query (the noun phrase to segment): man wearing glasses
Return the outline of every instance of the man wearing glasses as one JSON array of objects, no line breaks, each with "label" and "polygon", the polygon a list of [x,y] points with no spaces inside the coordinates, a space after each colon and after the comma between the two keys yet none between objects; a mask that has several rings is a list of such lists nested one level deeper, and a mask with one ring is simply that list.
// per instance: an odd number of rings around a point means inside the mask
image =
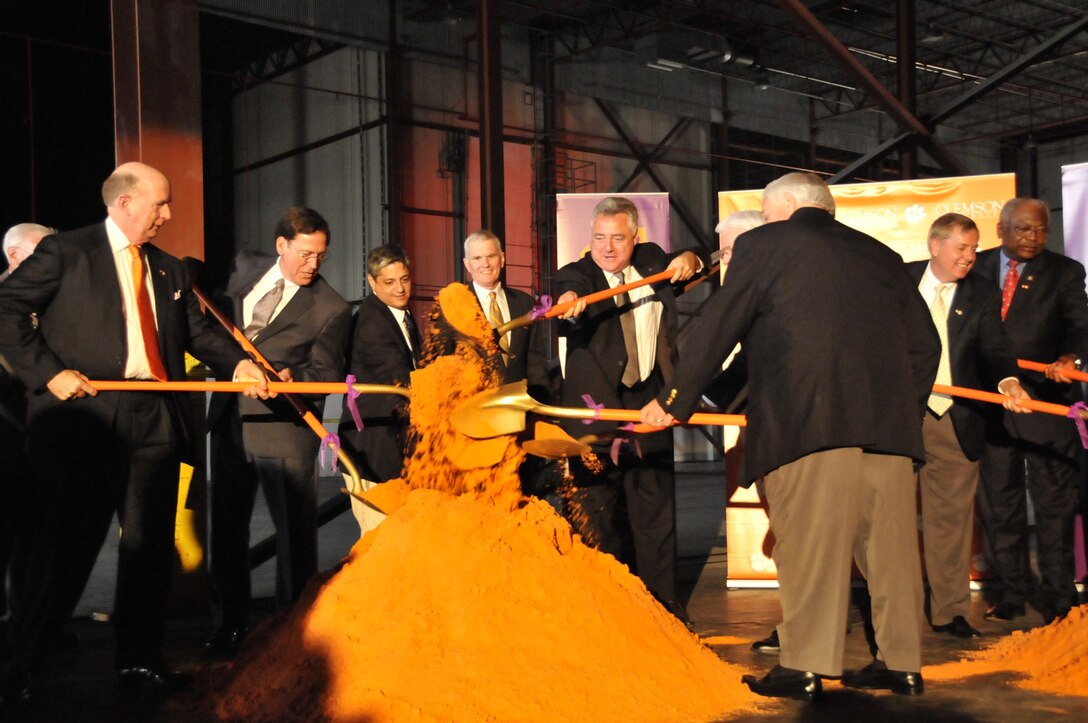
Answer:
[{"label": "man wearing glasses", "polygon": [[[287,607],[297,599],[317,567],[316,458],[321,443],[288,402],[282,398],[259,401],[232,394],[214,395],[208,415],[212,457],[209,545],[212,608],[217,630],[204,647],[211,656],[232,657],[247,631],[250,598],[249,529],[257,486],[263,489],[276,530],[277,565],[276,592],[277,608]],[[236,325],[271,364],[283,381],[324,382],[343,378],[351,307],[319,274],[331,237],[328,224],[314,209],[292,207],[285,212],[275,228],[275,256],[243,249],[236,258],[225,294]],[[320,419],[323,410],[324,396],[303,397]]]},{"label": "man wearing glasses", "polygon": [[[1017,415],[991,404],[987,424],[987,442],[981,461],[980,507],[985,536],[986,560],[996,579],[986,618],[1008,621],[1024,615],[1029,589],[1027,524],[1025,488],[1030,494],[1034,508],[1038,565],[1042,580],[1032,601],[1046,624],[1065,615],[1076,601],[1074,582],[1073,527],[1077,496],[1079,441],[1072,421],[1048,414]],[[1080,389],[1064,372],[1079,368],[1088,351],[1088,299],[1085,292],[1085,269],[1079,262],[1045,249],[1051,216],[1047,204],[1035,198],[1016,198],[1004,204],[997,229],[1002,247],[978,254],[975,273],[997,285],[1002,292],[1001,317],[1016,358],[1050,363],[1045,373],[1022,371],[1021,381],[1031,398],[1068,405],[1081,398]]]}]

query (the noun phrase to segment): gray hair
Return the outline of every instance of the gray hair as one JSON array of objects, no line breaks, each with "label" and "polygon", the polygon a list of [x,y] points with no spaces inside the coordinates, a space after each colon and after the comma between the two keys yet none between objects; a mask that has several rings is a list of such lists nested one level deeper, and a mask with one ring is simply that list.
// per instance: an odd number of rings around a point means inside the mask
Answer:
[{"label": "gray hair", "polygon": [[470,234],[465,240],[463,244],[463,251],[466,258],[469,253],[469,244],[476,241],[484,241],[489,240],[494,241],[501,254],[503,251],[503,247],[501,241],[496,234],[487,229],[480,229]]},{"label": "gray hair", "polygon": [[591,228],[599,216],[607,216],[626,215],[628,219],[632,233],[637,233],[639,226],[639,215],[637,207],[629,198],[613,196],[604,199],[597,204],[593,211],[591,219]]},{"label": "gray hair", "polygon": [[17,246],[24,246],[29,236],[34,235],[39,235],[39,239],[57,233],[56,229],[45,226],[35,223],[21,223],[13,226],[6,232],[3,238],[2,247],[3,253],[6,259],[10,249]]},{"label": "gray hair", "polygon": [[814,173],[802,172],[791,172],[773,181],[766,186],[763,192],[763,199],[777,198],[786,193],[792,194],[799,205],[804,206],[816,206],[834,215],[836,208],[835,202],[825,181]]},{"label": "gray hair", "polygon": [[1010,227],[1012,217],[1022,205],[1035,203],[1039,205],[1043,210],[1047,226],[1049,227],[1051,222],[1051,213],[1048,205],[1040,199],[1029,197],[1017,197],[1006,202],[1003,206],[1000,212],[999,223],[1002,227],[1007,229]]},{"label": "gray hair", "polygon": [[744,210],[731,213],[719,222],[714,229],[716,233],[721,233],[727,230],[749,230],[755,228],[764,224],[764,219],[760,211],[752,210]]}]

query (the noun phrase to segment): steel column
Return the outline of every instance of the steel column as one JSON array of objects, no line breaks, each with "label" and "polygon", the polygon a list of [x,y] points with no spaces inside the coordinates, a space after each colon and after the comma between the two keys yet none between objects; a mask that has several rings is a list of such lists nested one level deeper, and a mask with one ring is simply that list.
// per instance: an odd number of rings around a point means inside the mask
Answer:
[{"label": "steel column", "polygon": [[481,223],[501,239],[505,239],[505,216],[502,89],[500,0],[480,0],[477,6],[478,71],[480,144]]}]

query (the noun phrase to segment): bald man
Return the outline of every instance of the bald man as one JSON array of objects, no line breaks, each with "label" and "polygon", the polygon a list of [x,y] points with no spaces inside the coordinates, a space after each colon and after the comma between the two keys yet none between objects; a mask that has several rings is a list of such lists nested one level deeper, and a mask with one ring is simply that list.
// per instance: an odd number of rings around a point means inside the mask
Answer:
[{"label": "bald man", "polygon": [[[220,377],[264,379],[259,370],[225,332],[205,319],[191,290],[192,282],[183,264],[151,243],[171,217],[171,184],[161,172],[139,162],[118,166],[101,187],[108,219],[81,229],[44,238],[34,254],[0,288],[0,351],[29,391],[27,418],[35,497],[26,514],[32,517],[23,601],[12,623],[12,657],[0,691],[6,703],[31,698],[31,675],[43,659],[47,634],[72,615],[116,512],[124,532],[120,542],[115,602],[116,670],[123,686],[162,691],[180,687],[185,681],[162,660],[163,620],[174,554],[173,544],[179,462],[192,459],[187,396],[154,392],[97,392],[88,380],[184,380],[186,351],[210,365]],[[268,397],[267,385],[260,381],[246,391],[251,396]]]}]

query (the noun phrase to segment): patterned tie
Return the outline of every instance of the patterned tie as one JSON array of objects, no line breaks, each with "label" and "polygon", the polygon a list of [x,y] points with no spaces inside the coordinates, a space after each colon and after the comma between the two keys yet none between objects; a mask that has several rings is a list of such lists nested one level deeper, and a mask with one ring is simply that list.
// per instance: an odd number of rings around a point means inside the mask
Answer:
[{"label": "patterned tie", "polygon": [[403,320],[403,325],[409,341],[413,368],[418,368],[419,360],[419,349],[420,341],[417,327],[413,317],[409,309],[405,308]]},{"label": "patterned tie", "polygon": [[[497,300],[497,291],[489,291],[489,320],[492,328],[495,329],[503,325],[504,321],[500,306]],[[505,335],[498,337],[498,344],[502,352],[502,360],[504,365],[508,365],[509,357],[509,344]]]},{"label": "patterned tie", "polygon": [[1010,259],[1008,262],[1009,269],[1006,275],[1002,291],[1002,296],[1001,319],[1005,319],[1018,283],[1020,276],[1017,266],[1019,265],[1019,261]]},{"label": "patterned tie", "polygon": [[[943,283],[937,285],[934,299],[930,307],[933,322],[938,332],[941,344],[941,353],[935,383],[945,385],[951,385],[952,381],[950,365],[949,345],[947,328],[948,324],[948,314],[945,296],[947,290],[955,286],[951,283]],[[928,407],[939,417],[943,416],[953,405],[953,400],[947,395],[931,394],[928,399]]]},{"label": "patterned tie", "polygon": [[153,378],[159,381],[167,381],[168,376],[160,356],[158,344],[155,317],[145,279],[144,267],[140,248],[135,245],[128,245],[128,249],[131,257],[131,269],[138,316],[149,367]]},{"label": "patterned tie", "polygon": [[[630,307],[630,301],[628,293],[624,292],[616,296],[617,307],[627,310],[621,313],[620,318],[627,358],[626,364],[622,378],[622,382],[626,387],[631,387],[638,383],[641,378],[639,365],[636,326],[633,311]],[[619,286],[624,283],[624,276],[623,272],[613,273],[613,277]]]},{"label": "patterned tie", "polygon": [[285,282],[281,277],[276,283],[274,287],[258,300],[253,309],[251,321],[243,331],[247,339],[252,340],[268,325],[276,308],[282,299]]}]

